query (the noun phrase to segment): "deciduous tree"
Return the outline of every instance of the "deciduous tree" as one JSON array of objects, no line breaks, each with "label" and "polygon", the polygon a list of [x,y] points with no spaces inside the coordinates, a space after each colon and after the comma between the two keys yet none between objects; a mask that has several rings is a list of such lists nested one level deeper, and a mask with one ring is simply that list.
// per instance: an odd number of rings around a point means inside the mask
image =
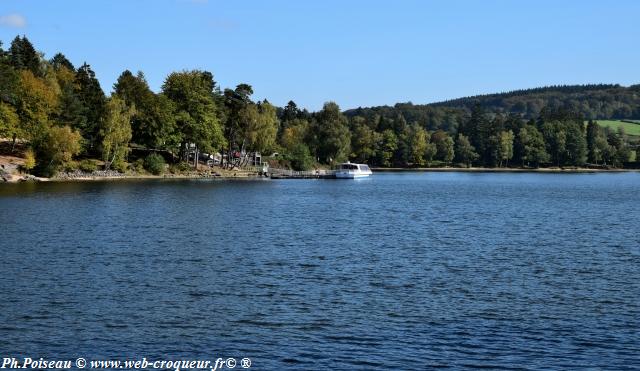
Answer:
[{"label": "deciduous tree", "polygon": [[508,167],[508,162],[513,158],[514,152],[514,134],[512,130],[509,130],[500,132],[500,148],[499,146],[500,167],[502,167],[503,161],[506,165],[504,166]]},{"label": "deciduous tree", "polygon": [[106,116],[101,128],[102,146],[102,153],[107,169],[114,165],[122,164],[125,160],[128,153],[128,146],[132,136],[131,125],[131,120],[135,113],[134,109],[126,105],[125,101],[114,94],[107,103]]},{"label": "deciduous tree", "polygon": [[323,108],[316,116],[313,127],[313,131],[315,136],[316,150],[317,157],[323,162],[331,164],[343,161],[347,159],[350,152],[350,146],[351,136],[348,127],[348,120],[341,112],[338,105],[332,101],[324,104]]},{"label": "deciduous tree", "polygon": [[472,162],[480,157],[476,152],[474,146],[470,142],[468,138],[463,134],[459,134],[456,143],[455,152],[458,157],[458,161],[465,164],[468,167],[470,167]]}]

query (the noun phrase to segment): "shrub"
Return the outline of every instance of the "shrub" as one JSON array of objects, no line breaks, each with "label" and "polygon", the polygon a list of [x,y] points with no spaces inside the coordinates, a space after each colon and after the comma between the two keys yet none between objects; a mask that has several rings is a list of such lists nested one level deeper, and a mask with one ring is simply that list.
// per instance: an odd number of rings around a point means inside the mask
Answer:
[{"label": "shrub", "polygon": [[128,167],[128,163],[126,161],[122,160],[116,160],[111,166],[112,166],[112,168],[120,173],[125,173]]},{"label": "shrub", "polygon": [[58,166],[57,170],[53,170],[56,171],[62,169],[62,171],[67,172],[73,172],[79,169],[79,163],[76,161],[71,160],[71,161],[66,162]]},{"label": "shrub", "polygon": [[136,172],[138,173],[142,173],[144,170],[144,160],[142,159],[138,159],[132,164],[131,165],[131,169]]},{"label": "shrub", "polygon": [[170,166],[170,172],[173,174],[180,174],[192,170],[192,167],[188,164],[184,162],[180,162],[178,163]]},{"label": "shrub", "polygon": [[144,161],[144,168],[151,173],[155,175],[161,175],[164,171],[165,167],[165,163],[164,158],[160,155],[153,153],[146,157]]},{"label": "shrub", "polygon": [[85,159],[85,160],[80,161],[78,167],[81,171],[89,173],[96,171],[98,168],[97,164],[93,161],[89,159]]},{"label": "shrub", "polygon": [[38,138],[36,146],[40,173],[46,176],[53,176],[61,168],[69,170],[74,170],[76,165],[72,160],[74,156],[81,152],[81,148],[82,137],[79,132],[70,128],[69,126],[59,127],[54,126],[49,129],[47,133]]},{"label": "shrub", "polygon": [[36,163],[36,159],[33,150],[29,149],[25,152],[25,161],[23,167],[26,171],[30,171],[31,170],[35,167]]},{"label": "shrub", "polygon": [[306,145],[302,144],[297,144],[293,149],[290,154],[290,159],[292,168],[297,171],[310,169],[314,163],[314,159],[311,154],[309,149]]}]

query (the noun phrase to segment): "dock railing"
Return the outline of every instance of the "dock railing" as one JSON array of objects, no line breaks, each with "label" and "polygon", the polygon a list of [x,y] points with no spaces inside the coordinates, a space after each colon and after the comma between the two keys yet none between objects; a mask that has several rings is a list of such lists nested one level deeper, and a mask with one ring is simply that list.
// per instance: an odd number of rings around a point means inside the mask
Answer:
[{"label": "dock railing", "polygon": [[302,178],[311,178],[330,177],[335,175],[335,170],[327,170],[319,169],[321,170],[301,171],[296,171],[288,169],[271,168],[271,166],[268,170],[268,174],[272,177],[279,177]]}]

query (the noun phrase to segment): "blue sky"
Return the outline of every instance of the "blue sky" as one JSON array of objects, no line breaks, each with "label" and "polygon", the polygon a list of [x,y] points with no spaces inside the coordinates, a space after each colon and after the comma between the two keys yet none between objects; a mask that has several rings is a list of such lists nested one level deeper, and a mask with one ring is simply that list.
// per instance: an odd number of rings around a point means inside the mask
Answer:
[{"label": "blue sky", "polygon": [[325,101],[334,100],[344,109],[401,102],[425,103],[463,96],[556,84],[617,83],[625,85],[640,83],[640,26],[640,1],[514,1],[504,0],[460,1],[293,0],[253,1],[182,0],[83,0],[0,0],[0,38],[6,46],[18,34],[24,34],[49,58],[60,50],[77,66],[86,60],[95,71],[105,91],[110,94],[114,81],[123,70],[144,71],[153,90],[158,91],[167,74],[176,70],[199,68],[209,70],[224,89],[245,81],[253,86],[256,99],[266,99],[280,106],[293,99],[300,106],[317,111]]}]

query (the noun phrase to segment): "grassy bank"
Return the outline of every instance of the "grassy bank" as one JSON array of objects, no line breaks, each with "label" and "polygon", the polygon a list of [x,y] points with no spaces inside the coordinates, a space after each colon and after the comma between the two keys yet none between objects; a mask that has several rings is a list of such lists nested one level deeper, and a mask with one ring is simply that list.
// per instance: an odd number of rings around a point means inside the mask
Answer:
[{"label": "grassy bank", "polygon": [[640,122],[636,122],[631,120],[597,120],[598,125],[602,127],[607,127],[615,131],[622,127],[627,135],[632,136],[640,136]]}]

